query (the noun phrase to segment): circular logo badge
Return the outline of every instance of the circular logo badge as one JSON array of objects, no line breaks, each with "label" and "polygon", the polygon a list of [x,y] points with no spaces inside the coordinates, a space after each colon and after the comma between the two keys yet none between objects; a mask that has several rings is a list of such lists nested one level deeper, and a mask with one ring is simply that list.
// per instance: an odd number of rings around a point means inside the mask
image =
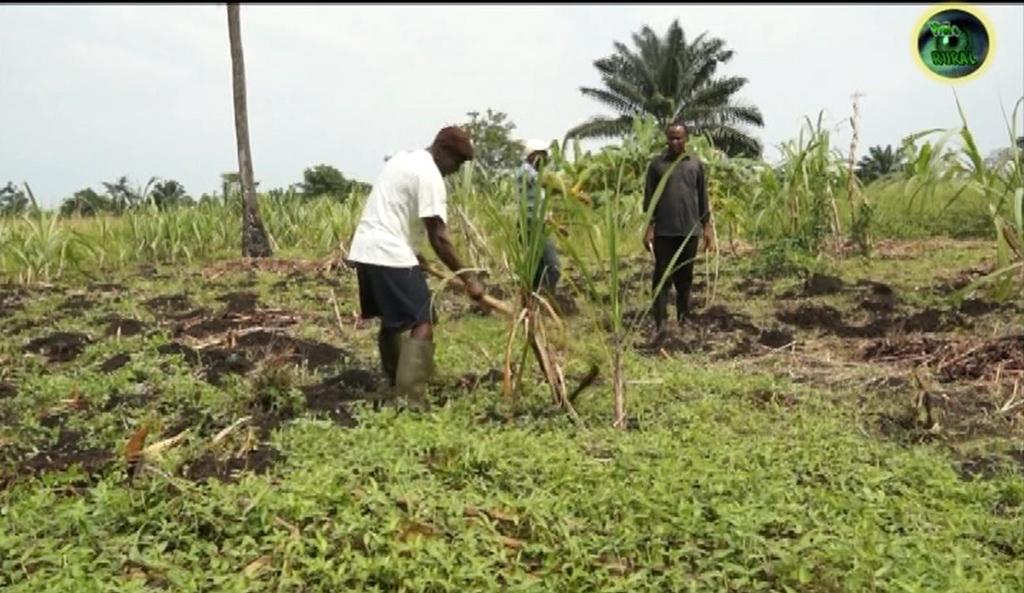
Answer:
[{"label": "circular logo badge", "polygon": [[919,59],[925,68],[932,73],[946,80],[962,80],[978,72],[984,65],[991,52],[991,42],[990,31],[978,16],[965,7],[936,7],[928,12],[917,32],[916,47]]}]

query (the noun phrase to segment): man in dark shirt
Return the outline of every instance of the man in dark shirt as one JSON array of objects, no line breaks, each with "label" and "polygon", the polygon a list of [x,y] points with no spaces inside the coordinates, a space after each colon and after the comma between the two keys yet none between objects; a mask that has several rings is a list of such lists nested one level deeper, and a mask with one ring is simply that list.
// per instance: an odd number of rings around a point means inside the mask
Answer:
[{"label": "man in dark shirt", "polygon": [[[681,324],[689,317],[689,295],[692,283],[694,261],[697,254],[700,233],[704,236],[705,250],[709,249],[714,240],[704,167],[697,157],[684,154],[688,130],[683,123],[672,123],[666,128],[667,150],[652,161],[647,172],[643,205],[645,213],[649,211],[652,202],[656,202],[644,238],[646,248],[654,254],[655,262],[653,286],[656,291],[664,275],[669,276],[655,296],[653,308],[657,339],[664,337],[666,331],[667,302],[670,285],[675,284],[677,318]],[[667,177],[660,197],[657,191],[663,177]],[[675,262],[670,270],[670,264],[675,256]]]}]

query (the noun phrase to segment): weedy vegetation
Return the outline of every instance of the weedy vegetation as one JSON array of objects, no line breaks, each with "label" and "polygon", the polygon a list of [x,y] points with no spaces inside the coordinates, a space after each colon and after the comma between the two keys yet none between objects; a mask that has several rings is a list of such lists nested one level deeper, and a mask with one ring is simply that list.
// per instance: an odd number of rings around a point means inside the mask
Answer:
[{"label": "weedy vegetation", "polygon": [[[61,213],[35,207],[0,218],[0,586],[4,591],[559,591],[1020,592],[1024,586],[1024,186],[1020,149],[995,164],[980,157],[963,110],[962,127],[913,135],[899,148],[905,165],[864,183],[821,118],[809,118],[775,161],[728,157],[706,136],[693,137],[688,148],[706,164],[719,245],[696,261],[695,323],[656,347],[645,342],[655,278],[641,239],[648,214],[641,210],[644,173],[664,140],[655,121],[638,117],[622,144],[587,153],[574,141],[553,146],[538,218],[528,219],[511,176],[468,166],[450,183],[452,236],[512,314],[507,317],[472,304],[452,281],[431,280],[440,317],[432,412],[418,414],[370,405],[380,386],[373,325],[359,320],[355,277],[343,257],[366,195],[301,197],[292,192],[261,193],[259,204],[275,258],[240,260],[241,203],[231,195],[191,204],[140,204],[123,212]],[[564,263],[563,282],[553,295],[531,289],[545,235],[554,236]],[[1006,118],[1011,141],[1018,136],[1022,102]]]}]

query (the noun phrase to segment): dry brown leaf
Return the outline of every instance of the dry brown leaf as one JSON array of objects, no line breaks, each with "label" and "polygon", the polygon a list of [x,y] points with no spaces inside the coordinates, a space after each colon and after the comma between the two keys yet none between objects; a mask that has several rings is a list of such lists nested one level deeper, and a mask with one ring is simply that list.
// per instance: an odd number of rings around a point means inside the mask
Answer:
[{"label": "dry brown leaf", "polygon": [[261,556],[247,565],[243,570],[243,574],[248,578],[252,578],[265,568],[271,565],[273,558],[270,554]]},{"label": "dry brown leaf", "polygon": [[254,450],[255,450],[259,442],[254,427],[250,426],[242,442],[234,455],[235,457],[240,458]]},{"label": "dry brown leaf", "polygon": [[245,416],[235,421],[232,425],[231,425],[222,430],[215,435],[211,442],[211,446],[215,446],[225,438],[233,431],[252,418],[249,416]]},{"label": "dry brown leaf", "polygon": [[153,444],[140,451],[143,458],[152,459],[158,458],[162,452],[172,447],[181,441],[189,431],[189,429],[187,429],[175,436]]},{"label": "dry brown leaf", "polygon": [[496,508],[486,509],[481,509],[471,505],[464,506],[464,517],[473,517],[486,516],[495,521],[513,523],[517,523],[519,519],[518,516],[506,510]]},{"label": "dry brown leaf", "polygon": [[517,539],[505,536],[499,535],[498,534],[497,538],[499,542],[506,547],[518,550],[525,546],[525,542]]},{"label": "dry brown leaf", "polygon": [[124,449],[124,455],[126,460],[130,463],[136,460],[139,456],[142,450],[149,428],[148,423],[144,423],[130,438]]},{"label": "dry brown leaf", "polygon": [[72,390],[70,398],[61,400],[61,403],[71,410],[79,411],[86,407],[87,407],[87,402],[82,399],[80,391],[77,386]]},{"label": "dry brown leaf", "polygon": [[484,512],[493,520],[512,523],[518,523],[518,516],[504,510],[495,508],[493,509],[489,509]]},{"label": "dry brown leaf", "polygon": [[441,531],[431,524],[419,521],[409,521],[401,530],[398,537],[399,541],[406,542],[415,539],[426,537],[436,537],[440,535]]}]

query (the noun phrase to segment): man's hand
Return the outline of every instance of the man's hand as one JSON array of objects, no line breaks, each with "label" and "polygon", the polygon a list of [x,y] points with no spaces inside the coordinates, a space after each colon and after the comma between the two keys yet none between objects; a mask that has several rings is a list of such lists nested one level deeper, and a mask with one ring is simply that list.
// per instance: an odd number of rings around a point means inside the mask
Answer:
[{"label": "man's hand", "polygon": [[647,250],[653,253],[654,234],[655,230],[654,225],[648,225],[645,233],[644,240],[644,244]]},{"label": "man's hand", "polygon": [[478,301],[482,299],[485,293],[485,289],[483,284],[475,273],[464,273],[459,275],[465,286],[467,294],[474,300]]},{"label": "man's hand", "polygon": [[704,243],[704,251],[706,252],[712,250],[712,248],[716,246],[716,238],[713,225],[709,224],[704,225],[704,231],[703,235]]}]

